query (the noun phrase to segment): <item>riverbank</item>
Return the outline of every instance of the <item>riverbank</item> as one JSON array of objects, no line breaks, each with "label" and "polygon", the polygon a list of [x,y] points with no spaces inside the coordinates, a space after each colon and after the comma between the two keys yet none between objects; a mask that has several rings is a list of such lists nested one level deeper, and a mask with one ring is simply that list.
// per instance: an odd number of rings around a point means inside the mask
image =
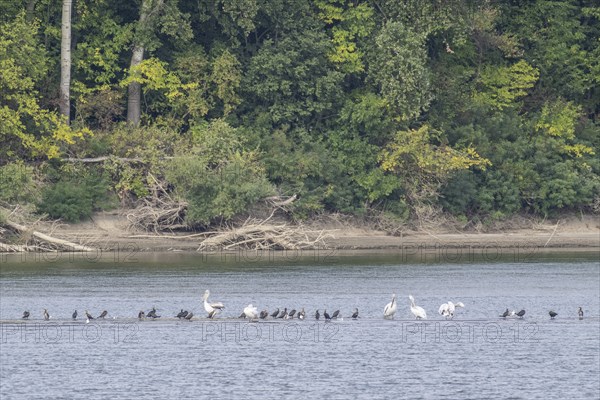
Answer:
[{"label": "riverbank", "polygon": [[[482,233],[474,232],[450,232],[443,229],[404,232],[397,236],[389,236],[385,232],[331,220],[313,223],[310,229],[321,230],[326,233],[325,247],[329,249],[344,250],[365,250],[406,249],[434,249],[457,248],[468,249],[515,248],[558,249],[562,251],[579,249],[600,250],[600,220],[598,216],[589,215],[533,224],[529,227]],[[63,224],[35,228],[57,237],[103,250],[127,249],[138,252],[167,252],[171,251],[186,252],[197,251],[204,236],[192,233],[154,234],[127,231],[125,218],[117,212],[110,213],[98,213],[89,221],[76,224]]]}]

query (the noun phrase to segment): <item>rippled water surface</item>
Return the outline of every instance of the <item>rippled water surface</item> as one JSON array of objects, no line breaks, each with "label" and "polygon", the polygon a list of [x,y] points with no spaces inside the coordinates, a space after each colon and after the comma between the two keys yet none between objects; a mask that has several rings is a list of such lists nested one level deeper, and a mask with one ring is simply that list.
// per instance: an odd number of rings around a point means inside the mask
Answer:
[{"label": "rippled water surface", "polygon": [[[102,399],[169,398],[263,399],[268,398],[342,398],[479,399],[483,398],[544,399],[595,399],[600,397],[600,268],[597,254],[539,255],[535,257],[500,257],[491,261],[470,259],[448,262],[448,258],[408,258],[393,254],[350,255],[342,253],[283,256],[274,254],[211,256],[173,254],[112,256],[87,261],[78,256],[34,257],[5,257],[0,259],[0,396],[3,400],[27,398],[87,398]],[[249,302],[261,309],[306,308],[307,320],[268,320],[255,323],[236,318]],[[209,287],[212,300],[225,302],[226,309],[216,320],[206,321],[200,295]],[[437,314],[438,305],[449,300],[465,303],[451,322]],[[428,320],[415,322],[409,308],[409,293],[428,312]],[[340,310],[342,318],[328,323],[314,320],[315,309]],[[384,320],[381,315],[393,292],[398,295],[398,310],[394,320]],[[161,319],[137,321],[137,312],[156,307]],[[81,318],[87,308],[95,317],[106,308],[109,317],[87,324]],[[527,310],[523,319],[497,317],[504,309]],[[183,307],[198,316],[191,321],[180,321],[172,317]],[[356,306],[361,314],[357,321],[348,317]],[[28,322],[19,319],[25,309],[32,313]],[[583,321],[576,316],[579,305],[586,311]],[[44,307],[51,313],[51,321],[43,321]],[[554,321],[547,316],[551,308],[559,314]],[[70,317],[75,308],[81,317],[74,322]]]}]

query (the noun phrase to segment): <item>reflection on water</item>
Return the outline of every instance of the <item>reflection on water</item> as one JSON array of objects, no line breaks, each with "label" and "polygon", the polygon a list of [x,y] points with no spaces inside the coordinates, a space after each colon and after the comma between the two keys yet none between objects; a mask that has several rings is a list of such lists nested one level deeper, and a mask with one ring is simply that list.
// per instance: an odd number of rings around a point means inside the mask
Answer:
[{"label": "reflection on water", "polygon": [[[0,259],[0,398],[201,398],[448,398],[598,398],[600,365],[600,275],[597,254],[581,253],[558,254],[505,249],[485,255],[449,248],[428,252],[405,248],[400,251],[355,254],[325,251],[307,253],[233,253],[204,256],[185,254],[142,254],[133,250],[101,255],[98,259],[76,255],[5,257]],[[260,310],[306,308],[307,320],[267,320],[256,323],[236,318],[250,302]],[[206,320],[201,297],[207,287],[211,290],[211,301],[222,301],[226,307],[217,320]],[[447,300],[464,302],[453,320],[444,320],[436,311]],[[415,321],[410,312],[409,293],[428,312],[428,321]],[[394,292],[398,295],[398,311],[394,320],[383,320],[383,308]],[[314,320],[314,310],[340,311],[342,318],[328,323]],[[82,316],[87,309],[94,316],[107,309],[106,320],[70,320],[74,309]],[[160,319],[139,321],[136,317],[140,310],[148,311],[155,306]],[[527,311],[523,319],[498,317],[506,308]],[[182,308],[194,312],[193,321],[178,320],[174,317]],[[582,321],[577,318],[577,307],[582,306],[587,314]],[[24,310],[31,311],[30,321],[19,320]],[[349,316],[356,306],[361,316],[355,321]],[[49,321],[42,320],[44,308],[53,316]],[[559,313],[555,320],[550,320],[549,309]]]}]

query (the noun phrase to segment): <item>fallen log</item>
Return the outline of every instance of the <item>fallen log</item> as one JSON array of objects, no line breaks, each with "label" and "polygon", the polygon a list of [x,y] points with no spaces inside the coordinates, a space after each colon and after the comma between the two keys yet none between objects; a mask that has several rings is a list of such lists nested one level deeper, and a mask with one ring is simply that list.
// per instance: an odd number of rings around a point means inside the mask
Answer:
[{"label": "fallen log", "polygon": [[30,230],[25,226],[10,221],[6,221],[5,224],[15,230],[22,233],[30,233],[34,237],[40,240],[60,246],[64,247],[67,250],[73,251],[90,252],[97,251],[97,249],[90,247],[78,244],[65,240],[53,237],[40,232]]}]

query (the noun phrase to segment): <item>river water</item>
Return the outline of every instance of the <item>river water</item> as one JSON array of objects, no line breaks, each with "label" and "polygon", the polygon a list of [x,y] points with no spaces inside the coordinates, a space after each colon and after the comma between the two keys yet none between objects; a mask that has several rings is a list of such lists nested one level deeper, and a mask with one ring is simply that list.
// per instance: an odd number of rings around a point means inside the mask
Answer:
[{"label": "river water", "polygon": [[[491,398],[534,399],[600,399],[600,267],[597,253],[517,255],[506,253],[492,257],[464,257],[386,253],[243,253],[205,256],[185,254],[105,254],[98,257],[71,255],[1,257],[0,262],[0,394],[1,400],[29,398],[56,399],[211,398],[215,399],[348,398],[472,399]],[[250,321],[237,318],[248,302],[261,309],[305,308],[307,319]],[[222,301],[227,308],[214,320],[207,320],[200,296],[210,288],[212,301]],[[436,312],[439,306],[448,300],[465,303],[450,322]],[[383,320],[383,308],[394,292],[398,297],[398,310],[393,320]],[[415,321],[410,311],[409,294],[428,312],[428,320]],[[342,318],[331,322],[315,321],[314,310],[341,311]],[[138,311],[155,307],[160,319],[137,321]],[[86,309],[94,316],[107,309],[108,317],[87,323],[81,317]],[[505,309],[526,311],[524,318],[498,318]],[[181,308],[195,313],[191,322],[173,318]],[[28,321],[20,320],[24,309],[32,313]],[[354,321],[349,316],[356,306],[360,317]],[[576,313],[580,305],[586,314],[581,321]],[[48,309],[52,319],[43,321],[43,309]],[[72,311],[78,310],[79,319],[71,320]],[[551,321],[548,310],[559,314]]]}]

